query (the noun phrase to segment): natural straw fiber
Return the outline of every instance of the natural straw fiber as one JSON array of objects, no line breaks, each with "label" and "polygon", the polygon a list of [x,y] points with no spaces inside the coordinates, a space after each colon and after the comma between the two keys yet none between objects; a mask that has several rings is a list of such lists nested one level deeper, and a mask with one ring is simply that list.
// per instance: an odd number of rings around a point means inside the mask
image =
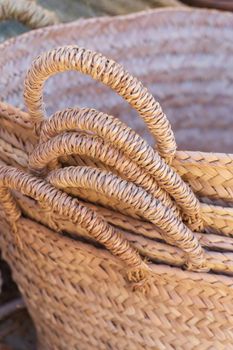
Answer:
[{"label": "natural straw fiber", "polygon": [[[216,12],[195,10],[161,10],[123,17],[95,19],[35,31],[0,45],[5,59],[0,58],[2,101],[0,105],[0,186],[2,210],[0,244],[4,257],[9,263],[36,326],[40,350],[94,349],[231,349],[233,338],[232,328],[233,222],[232,194],[233,154],[207,152],[229,152],[231,148],[232,68],[229,62],[233,49],[233,17]],[[179,147],[203,151],[176,151],[176,138]],[[28,113],[23,111],[23,93]]]},{"label": "natural straw fiber", "polygon": [[54,24],[58,22],[56,15],[52,12],[43,8],[39,5],[33,0],[0,0],[0,20],[16,20],[26,25],[31,28],[38,28]]}]

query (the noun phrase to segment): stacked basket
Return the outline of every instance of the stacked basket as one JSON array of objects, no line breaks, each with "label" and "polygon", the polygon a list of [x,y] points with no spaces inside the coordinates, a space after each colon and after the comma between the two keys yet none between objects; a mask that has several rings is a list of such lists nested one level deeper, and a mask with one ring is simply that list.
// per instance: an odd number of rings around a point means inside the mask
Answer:
[{"label": "stacked basket", "polygon": [[[0,89],[4,101],[1,105],[0,140],[2,166],[0,171],[2,214],[0,244],[5,257],[9,263],[37,328],[40,349],[176,349],[231,349],[233,336],[231,320],[233,291],[232,189],[233,155],[186,151],[177,151],[173,129],[178,137],[179,146],[191,148],[195,144],[207,151],[229,151],[231,138],[232,80],[231,54],[233,50],[232,15],[224,15],[216,12],[181,10],[164,11],[160,10],[123,17],[88,20],[29,33],[1,46],[0,68],[2,73]],[[39,54],[26,74],[24,94],[27,112],[22,111],[22,96],[25,73],[33,58]],[[46,119],[43,104],[43,90],[46,79],[55,75],[45,87],[46,108],[51,116]],[[160,105],[153,97],[157,95],[172,123],[172,128]],[[115,91],[134,108],[129,109],[109,88]],[[78,71],[94,78],[96,82],[85,76],[66,71]],[[140,115],[148,128],[135,115],[133,109]],[[114,61],[120,61],[130,72]],[[66,46],[72,42],[79,46]],[[84,45],[92,50],[81,49]],[[138,79],[143,80],[147,90]],[[104,52],[105,56],[94,51]]]}]

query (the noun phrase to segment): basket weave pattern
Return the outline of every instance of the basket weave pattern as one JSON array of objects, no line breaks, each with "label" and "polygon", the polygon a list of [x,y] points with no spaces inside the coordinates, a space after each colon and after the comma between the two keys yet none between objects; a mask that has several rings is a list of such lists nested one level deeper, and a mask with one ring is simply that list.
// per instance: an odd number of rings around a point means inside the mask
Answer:
[{"label": "basket weave pattern", "polygon": [[[34,60],[26,76],[24,97],[29,114],[8,104],[17,104],[17,95],[9,84],[4,91],[5,103],[0,104],[0,140],[2,165],[0,171],[1,203],[4,210],[0,243],[5,257],[9,262],[36,325],[40,349],[83,349],[96,347],[102,349],[155,349],[171,348],[192,349],[231,348],[232,340],[231,326],[233,258],[231,189],[232,181],[232,155],[182,151],[176,151],[175,138],[170,124],[160,105],[140,81],[147,73],[148,85],[153,86],[151,69],[157,68],[155,76],[160,82],[167,110],[182,111],[183,117],[177,117],[183,128],[188,122],[185,118],[188,103],[194,102],[189,115],[189,121],[207,107],[212,118],[217,118],[218,112],[229,108],[228,89],[220,107],[211,105],[217,89],[228,82],[229,77],[216,80],[217,73],[227,71],[227,63],[223,68],[221,55],[214,61],[216,43],[222,43],[222,53],[233,48],[231,19],[214,13],[207,19],[205,11],[173,11],[174,25],[182,38],[187,34],[187,24],[201,28],[201,35],[191,37],[186,46],[181,44],[177,62],[173,60],[175,45],[167,32],[167,13],[160,11],[123,18],[95,20],[95,31],[112,30],[112,38],[109,33],[98,41],[106,53],[105,38],[114,42],[114,35],[130,35],[139,24],[145,29],[137,40],[132,37],[125,43],[117,44],[113,51],[116,62],[120,57],[130,61],[136,56],[138,64],[131,67],[138,80],[119,64],[101,54],[74,46],[65,46],[50,50],[50,46],[65,45],[68,33],[80,31],[80,40],[89,38],[91,47],[98,50],[91,40],[92,20],[37,32],[35,46],[47,51]],[[181,75],[167,76],[164,72],[164,56],[167,51],[178,72],[181,63],[189,78],[200,88],[204,85],[202,69],[206,71],[205,61],[190,61],[190,54],[206,45],[206,36],[215,41],[206,48],[209,61],[218,66],[206,73],[206,79],[212,95],[205,95],[197,108],[195,93],[188,94],[190,86]],[[62,84],[47,78],[70,70],[79,71],[106,85],[106,89],[78,76],[80,83],[78,91],[72,79],[67,81],[67,73],[58,75]],[[142,118],[152,136],[151,138],[133,114],[109,92],[109,87],[125,99]],[[152,44],[159,36],[147,35],[155,22],[162,35],[158,47]],[[77,92],[84,98],[85,107],[75,107]],[[46,109],[52,110],[50,118],[45,117],[43,97],[45,88]],[[150,51],[152,47],[161,50],[162,60]],[[170,83],[180,88],[180,93],[171,94]],[[140,61],[149,59],[147,67],[140,70]],[[23,54],[20,67],[22,71],[27,63]],[[10,43],[1,46],[10,55]],[[22,44],[21,40],[30,40],[30,35],[18,39],[18,45]],[[89,98],[95,102],[95,109],[89,107]],[[221,32],[221,22],[228,29]],[[142,46],[139,51],[136,43],[138,39]],[[228,45],[224,45],[223,35],[228,41]],[[22,85],[22,79],[18,73],[18,82]],[[216,123],[227,123],[227,118]],[[186,95],[187,101],[182,100],[182,94]],[[166,86],[166,78],[171,80]]]}]

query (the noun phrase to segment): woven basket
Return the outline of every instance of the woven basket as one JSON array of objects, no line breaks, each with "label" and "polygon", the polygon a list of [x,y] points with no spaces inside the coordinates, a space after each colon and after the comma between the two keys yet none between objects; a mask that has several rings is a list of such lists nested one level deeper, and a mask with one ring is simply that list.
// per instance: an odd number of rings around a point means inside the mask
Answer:
[{"label": "woven basket", "polygon": [[[1,45],[0,67],[2,74],[0,89],[3,100],[0,111],[0,155],[2,164],[0,171],[2,214],[0,244],[4,257],[9,263],[36,326],[40,349],[213,349],[233,349],[232,314],[233,287],[232,283],[233,263],[232,155],[228,154],[186,151],[176,151],[175,134],[179,148],[229,152],[231,148],[232,72],[230,58],[233,50],[233,16],[215,12],[183,10],[161,10],[123,17],[95,19],[35,31]],[[43,94],[47,112],[53,115],[48,119],[44,119]],[[25,78],[24,97],[28,112],[23,112],[23,84]],[[171,126],[158,102],[152,96],[159,99],[171,122]],[[130,104],[125,104],[111,89],[115,91]],[[43,52],[31,65],[32,58]],[[78,75],[75,71],[79,71],[90,76]],[[81,49],[84,45],[93,51]],[[79,46],[63,46],[72,43]],[[93,52],[100,51],[106,56]]]}]

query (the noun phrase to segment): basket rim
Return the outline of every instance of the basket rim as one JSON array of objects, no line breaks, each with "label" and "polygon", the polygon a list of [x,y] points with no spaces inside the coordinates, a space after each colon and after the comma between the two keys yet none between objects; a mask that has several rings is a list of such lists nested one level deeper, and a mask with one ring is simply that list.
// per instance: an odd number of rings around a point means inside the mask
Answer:
[{"label": "basket rim", "polygon": [[38,36],[43,33],[45,35],[50,32],[55,32],[63,27],[67,28],[77,26],[84,23],[88,24],[95,23],[109,23],[125,21],[150,16],[154,16],[159,15],[159,17],[166,15],[167,19],[169,13],[173,15],[171,23],[174,23],[175,15],[185,14],[191,16],[200,16],[205,22],[208,26],[209,20],[208,16],[220,18],[225,20],[224,25],[226,26],[227,22],[226,20],[229,19],[229,27],[233,27],[233,13],[229,11],[221,11],[216,9],[198,8],[190,8],[186,7],[178,9],[173,7],[168,7],[166,8],[157,8],[124,15],[118,15],[113,17],[109,16],[105,16],[88,18],[80,18],[74,21],[66,23],[61,23],[46,27],[32,30],[12,38],[6,40],[0,43],[0,50],[12,45],[12,46],[17,42],[22,42],[30,40],[31,37]]}]

